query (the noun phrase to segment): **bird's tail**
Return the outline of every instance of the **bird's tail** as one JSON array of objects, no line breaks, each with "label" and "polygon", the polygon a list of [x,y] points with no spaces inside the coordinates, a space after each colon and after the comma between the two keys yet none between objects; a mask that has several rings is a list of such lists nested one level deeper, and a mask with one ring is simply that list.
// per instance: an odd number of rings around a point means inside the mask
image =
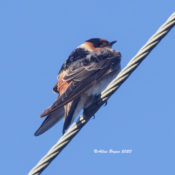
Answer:
[{"label": "bird's tail", "polygon": [[63,118],[64,114],[64,107],[62,107],[58,109],[49,114],[45,120],[43,122],[39,128],[35,133],[35,134],[33,135],[38,136],[42,134],[53,126],[59,121]]}]

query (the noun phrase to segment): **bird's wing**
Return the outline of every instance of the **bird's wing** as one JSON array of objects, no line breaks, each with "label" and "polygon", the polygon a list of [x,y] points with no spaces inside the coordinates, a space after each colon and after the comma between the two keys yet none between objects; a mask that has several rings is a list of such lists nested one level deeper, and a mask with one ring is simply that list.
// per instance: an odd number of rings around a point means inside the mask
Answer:
[{"label": "bird's wing", "polygon": [[64,75],[61,81],[68,82],[69,82],[68,85],[65,90],[57,99],[54,104],[44,111],[41,115],[41,117],[45,116],[68,103],[69,102],[77,98],[84,92],[92,86],[97,83],[99,79],[103,77],[114,64],[120,64],[120,53],[111,49],[102,49],[94,51],[89,55],[83,59],[78,60],[72,63],[71,64],[68,68],[68,69],[64,70]]}]

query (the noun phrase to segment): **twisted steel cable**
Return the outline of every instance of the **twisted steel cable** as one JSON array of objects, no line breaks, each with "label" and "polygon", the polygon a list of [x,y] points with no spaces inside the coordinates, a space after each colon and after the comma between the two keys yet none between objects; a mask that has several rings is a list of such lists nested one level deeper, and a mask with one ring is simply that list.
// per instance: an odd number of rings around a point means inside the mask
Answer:
[{"label": "twisted steel cable", "polygon": [[69,129],[58,141],[49,151],[38,163],[29,173],[28,175],[39,175],[51,162],[62,150],[72,139],[81,129],[88,121],[99,109],[110,97],[121,85],[131,74],[139,65],[143,60],[152,50],[161,40],[172,28],[175,24],[175,13],[173,13],[168,19],[158,30],[147,42],[130,61],[127,65],[118,75],[108,86],[101,94],[96,102],[87,109],[80,117],[77,122],[72,125]]}]

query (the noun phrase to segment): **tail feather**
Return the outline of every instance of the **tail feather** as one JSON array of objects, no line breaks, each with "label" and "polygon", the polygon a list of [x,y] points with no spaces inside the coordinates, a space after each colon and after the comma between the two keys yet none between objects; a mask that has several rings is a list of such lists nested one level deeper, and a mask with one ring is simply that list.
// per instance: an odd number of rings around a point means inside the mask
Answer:
[{"label": "tail feather", "polygon": [[[75,112],[77,108],[77,106],[79,102],[79,100],[80,98],[77,99],[70,102],[66,105],[65,106],[65,117],[63,129],[62,133],[64,134],[65,132],[68,128],[73,120],[75,114],[76,116],[77,114]],[[78,112],[79,114],[79,111]]]},{"label": "tail feather", "polygon": [[39,128],[35,133],[35,134],[33,135],[38,136],[42,134],[53,126],[59,121],[63,118],[64,114],[64,107],[62,107],[49,114],[45,120],[43,122]]}]

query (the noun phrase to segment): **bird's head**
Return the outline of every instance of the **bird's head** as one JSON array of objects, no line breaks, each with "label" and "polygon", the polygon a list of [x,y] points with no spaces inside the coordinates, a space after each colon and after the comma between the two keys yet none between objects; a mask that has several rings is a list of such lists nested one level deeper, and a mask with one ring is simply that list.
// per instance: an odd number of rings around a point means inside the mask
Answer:
[{"label": "bird's head", "polygon": [[116,41],[114,41],[110,42],[104,39],[98,38],[93,38],[91,39],[90,39],[84,42],[84,43],[80,46],[83,47],[88,50],[92,51],[104,48],[111,48],[114,43],[116,43]]}]

